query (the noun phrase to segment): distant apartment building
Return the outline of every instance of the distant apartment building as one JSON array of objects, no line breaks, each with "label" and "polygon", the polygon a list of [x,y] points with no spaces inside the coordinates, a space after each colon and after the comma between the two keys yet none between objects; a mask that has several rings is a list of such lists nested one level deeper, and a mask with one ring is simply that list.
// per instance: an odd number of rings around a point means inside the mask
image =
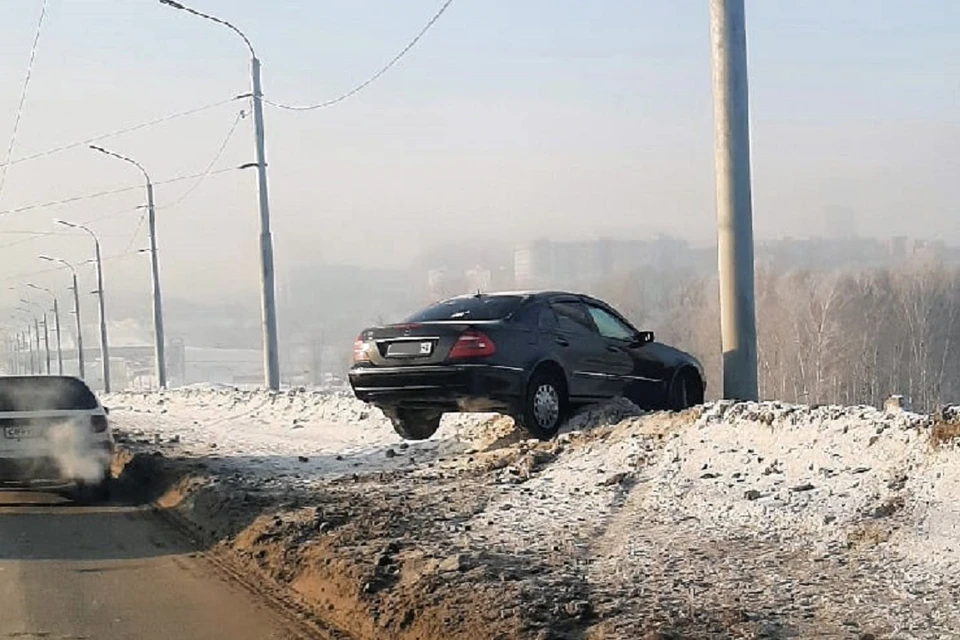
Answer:
[{"label": "distant apartment building", "polygon": [[615,274],[646,266],[668,267],[675,266],[692,266],[693,256],[688,244],[684,241],[665,236],[659,236],[652,240],[624,240],[607,237],[584,241],[557,242],[543,239],[517,246],[514,255],[514,277],[518,287],[571,286],[585,285]]},{"label": "distant apartment building", "polygon": [[479,265],[463,271],[444,268],[431,269],[427,273],[427,294],[429,301],[437,301],[457,295],[470,293],[512,289],[514,285],[513,270],[504,265],[492,268]]}]

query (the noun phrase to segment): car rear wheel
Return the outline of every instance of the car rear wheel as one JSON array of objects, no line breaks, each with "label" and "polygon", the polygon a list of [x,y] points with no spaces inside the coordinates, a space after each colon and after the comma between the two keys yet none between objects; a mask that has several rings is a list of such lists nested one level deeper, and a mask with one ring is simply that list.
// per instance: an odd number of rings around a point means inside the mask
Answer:
[{"label": "car rear wheel", "polygon": [[668,396],[668,405],[670,410],[680,411],[703,403],[704,399],[703,385],[698,375],[689,369],[682,369],[675,375],[671,384]]},{"label": "car rear wheel", "polygon": [[532,435],[540,440],[548,440],[554,437],[559,430],[566,413],[567,401],[565,386],[560,376],[549,370],[541,370],[535,372],[530,381],[521,411],[516,418],[520,425]]},{"label": "car rear wheel", "polygon": [[419,410],[400,408],[385,412],[390,419],[396,433],[406,440],[424,440],[430,438],[439,428],[442,413],[428,410]]}]

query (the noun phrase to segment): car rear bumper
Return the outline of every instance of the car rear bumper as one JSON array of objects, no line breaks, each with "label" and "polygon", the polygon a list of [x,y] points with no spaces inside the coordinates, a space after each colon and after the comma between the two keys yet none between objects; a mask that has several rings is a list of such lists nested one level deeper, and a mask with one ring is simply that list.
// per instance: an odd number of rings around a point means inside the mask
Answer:
[{"label": "car rear bumper", "polygon": [[8,451],[0,451],[0,485],[33,486],[48,486],[69,484],[99,467],[104,475],[109,474],[113,447],[112,440],[102,439],[81,450],[64,451],[59,455],[48,449],[19,453]]},{"label": "car rear bumper", "polygon": [[[52,488],[69,486],[81,480],[62,466],[55,458],[0,458],[0,489],[5,487],[12,488],[29,487],[40,488]],[[102,471],[104,478],[109,472],[109,465],[104,465]]]},{"label": "car rear bumper", "polygon": [[361,400],[381,406],[434,407],[447,411],[496,411],[509,410],[523,395],[525,376],[523,369],[498,365],[478,364],[384,367],[356,367],[349,372],[349,380],[356,396]]}]

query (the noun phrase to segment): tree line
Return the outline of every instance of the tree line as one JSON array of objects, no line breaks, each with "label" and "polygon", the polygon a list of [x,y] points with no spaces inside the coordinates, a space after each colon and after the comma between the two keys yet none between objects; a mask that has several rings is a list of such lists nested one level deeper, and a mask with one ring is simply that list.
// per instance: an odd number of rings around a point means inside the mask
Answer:
[{"label": "tree line", "polygon": [[[906,395],[916,410],[931,411],[940,405],[960,400],[960,268],[927,262],[864,270],[794,270],[758,269],[756,276],[756,301],[758,336],[758,373],[760,398],[811,404],[879,405],[892,394]],[[701,359],[708,375],[708,397],[718,397],[721,386],[719,303],[716,277],[681,271],[644,268],[598,282],[591,292],[615,305],[640,327],[654,330],[659,340],[691,352]]]}]

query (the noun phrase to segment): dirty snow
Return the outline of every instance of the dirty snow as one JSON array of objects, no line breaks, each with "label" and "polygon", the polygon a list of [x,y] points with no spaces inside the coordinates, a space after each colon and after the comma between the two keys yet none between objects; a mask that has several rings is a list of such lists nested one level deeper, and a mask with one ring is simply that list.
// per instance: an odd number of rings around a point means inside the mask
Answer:
[{"label": "dirty snow", "polygon": [[[411,458],[431,458],[462,451],[486,424],[497,418],[486,415],[449,415],[445,417],[437,434],[430,441],[405,443],[394,431],[389,421],[378,409],[361,402],[347,392],[298,390],[274,394],[228,387],[204,385],[160,393],[124,392],[106,396],[103,403],[110,407],[112,422],[131,439],[176,444],[181,454],[199,457],[214,465],[241,467],[244,471],[302,482],[373,470],[381,471],[409,465]],[[404,459],[390,454],[394,447],[401,447],[409,453]]]},{"label": "dirty snow", "polygon": [[[951,447],[933,448],[928,438],[931,418],[895,407],[809,407],[776,403],[715,403],[681,413],[644,414],[623,400],[582,412],[554,442],[538,443],[513,430],[511,420],[492,416],[447,415],[437,436],[423,443],[402,443],[381,413],[345,394],[301,391],[279,394],[223,389],[189,389],[161,394],[117,394],[107,398],[116,425],[136,441],[172,444],[177,455],[206,459],[212,467],[291,485],[319,485],[345,475],[373,478],[359,488],[369,496],[382,492],[380,511],[400,503],[411,528],[416,524],[418,500],[434,500],[429,487],[442,489],[451,513],[464,503],[455,522],[416,539],[422,553],[493,553],[542,564],[526,588],[576,592],[578,600],[569,606],[599,638],[633,638],[654,628],[679,630],[683,637],[765,636],[770,637],[939,637],[960,635],[960,454]],[[389,483],[377,490],[376,476],[391,473]],[[436,517],[435,510],[424,509],[420,518]]]}]

